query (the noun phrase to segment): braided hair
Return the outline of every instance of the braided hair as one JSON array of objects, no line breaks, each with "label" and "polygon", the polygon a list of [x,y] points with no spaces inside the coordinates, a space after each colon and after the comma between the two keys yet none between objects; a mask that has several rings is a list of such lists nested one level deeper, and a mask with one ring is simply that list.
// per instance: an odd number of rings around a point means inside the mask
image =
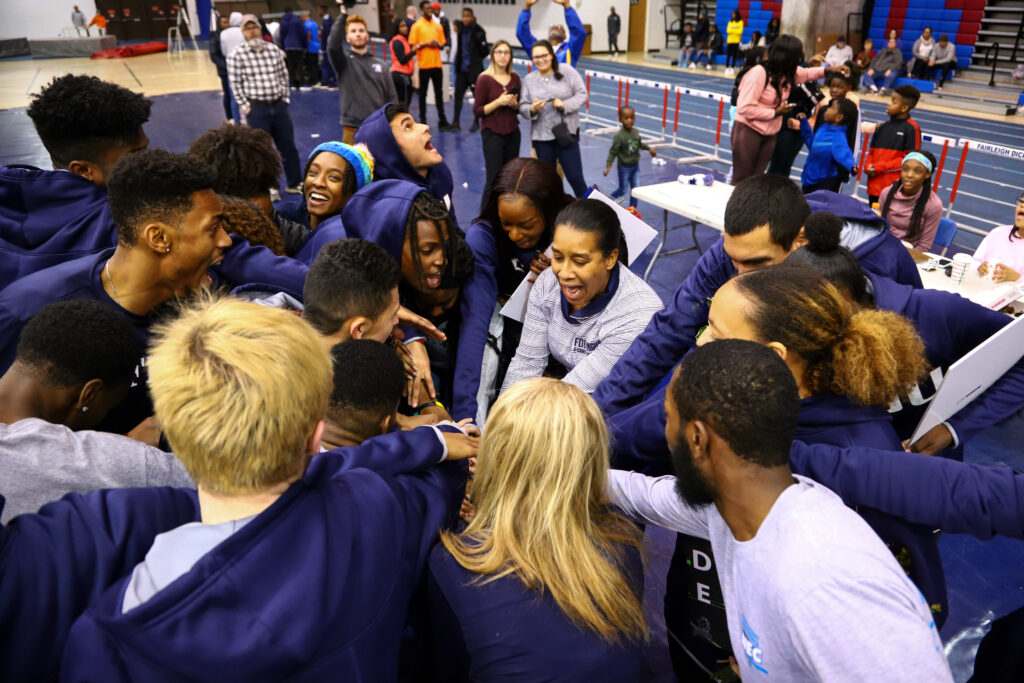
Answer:
[{"label": "braided hair", "polygon": [[[444,203],[425,192],[421,192],[413,199],[406,223],[406,233],[409,237],[411,252],[415,255],[419,253],[418,224],[421,221],[431,222],[437,227],[439,235],[443,234],[441,223],[447,223],[449,230],[449,238],[445,241],[444,248],[445,265],[442,274],[442,280],[453,280],[455,276],[455,242],[461,237],[461,233],[452,223],[450,214]],[[424,284],[425,276],[421,259],[417,257],[413,260],[419,284]]]},{"label": "braided hair", "polygon": [[[924,210],[932,193],[932,172],[923,184],[919,196],[915,204],[906,233],[905,240],[912,243],[920,236],[922,229],[922,219]],[[882,207],[881,216],[886,219],[893,199],[902,186],[902,178],[893,183]],[[936,168],[936,159],[931,153],[923,150],[914,150],[926,157],[931,163],[932,169]]]}]

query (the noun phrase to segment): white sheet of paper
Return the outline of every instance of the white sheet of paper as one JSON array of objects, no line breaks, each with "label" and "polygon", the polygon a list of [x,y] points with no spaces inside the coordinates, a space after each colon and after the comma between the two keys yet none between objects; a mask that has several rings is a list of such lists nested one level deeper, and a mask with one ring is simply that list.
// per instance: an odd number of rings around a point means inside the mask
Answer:
[{"label": "white sheet of paper", "polygon": [[913,435],[911,443],[915,442],[936,425],[942,424],[986,390],[1009,369],[1018,362],[1024,352],[1024,316],[1004,327],[951,366],[948,370]]},{"label": "white sheet of paper", "polygon": [[[653,240],[658,235],[656,230],[632,214],[609,197],[596,190],[592,190],[586,197],[601,201],[612,207],[618,214],[629,254],[628,265],[631,265]],[[537,276],[531,272],[520,284],[501,310],[501,315],[522,323],[525,318],[530,293]],[[551,258],[551,251],[550,246],[545,252],[546,257]]]}]

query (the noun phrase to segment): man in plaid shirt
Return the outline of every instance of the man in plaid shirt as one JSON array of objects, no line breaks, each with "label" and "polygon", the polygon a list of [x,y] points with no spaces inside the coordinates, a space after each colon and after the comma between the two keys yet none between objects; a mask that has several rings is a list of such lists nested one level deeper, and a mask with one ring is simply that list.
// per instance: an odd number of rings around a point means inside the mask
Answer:
[{"label": "man in plaid shirt", "polygon": [[241,111],[245,113],[249,126],[267,131],[271,135],[283,159],[287,182],[286,193],[301,194],[301,180],[298,154],[294,140],[293,126],[289,112],[289,80],[284,53],[278,46],[263,39],[258,19],[250,14],[243,17],[241,28],[245,42],[235,48],[227,58],[228,75],[232,91]]}]

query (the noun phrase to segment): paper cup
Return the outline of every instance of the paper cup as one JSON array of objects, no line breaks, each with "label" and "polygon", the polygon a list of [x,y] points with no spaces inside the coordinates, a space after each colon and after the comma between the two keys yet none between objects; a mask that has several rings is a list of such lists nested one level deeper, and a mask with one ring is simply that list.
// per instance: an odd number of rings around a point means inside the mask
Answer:
[{"label": "paper cup", "polygon": [[990,282],[997,282],[996,275],[996,270],[1000,263],[997,259],[991,259],[986,262],[987,268],[986,272],[985,279]]},{"label": "paper cup", "polygon": [[951,274],[951,278],[955,285],[962,283],[965,277],[966,271],[972,262],[971,256],[963,253],[958,253],[952,258]]}]

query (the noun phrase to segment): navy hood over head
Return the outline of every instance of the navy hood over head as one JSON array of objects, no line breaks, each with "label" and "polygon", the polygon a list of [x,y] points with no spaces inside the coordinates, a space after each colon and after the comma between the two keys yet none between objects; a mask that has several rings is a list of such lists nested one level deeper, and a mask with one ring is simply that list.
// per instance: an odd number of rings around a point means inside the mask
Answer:
[{"label": "navy hood over head", "polygon": [[360,238],[374,243],[381,247],[401,264],[408,215],[415,197],[426,190],[422,187],[403,180],[378,180],[363,188],[353,195],[342,211],[341,219],[348,237]]},{"label": "navy hood over head", "polygon": [[356,132],[353,142],[366,144],[374,158],[374,179],[379,180],[403,180],[415,184],[446,204],[450,212],[453,210],[452,195],[454,185],[451,171],[444,161],[428,170],[427,177],[422,176],[405,157],[398,144],[390,127],[386,111],[389,105],[385,105],[365,119]]}]

